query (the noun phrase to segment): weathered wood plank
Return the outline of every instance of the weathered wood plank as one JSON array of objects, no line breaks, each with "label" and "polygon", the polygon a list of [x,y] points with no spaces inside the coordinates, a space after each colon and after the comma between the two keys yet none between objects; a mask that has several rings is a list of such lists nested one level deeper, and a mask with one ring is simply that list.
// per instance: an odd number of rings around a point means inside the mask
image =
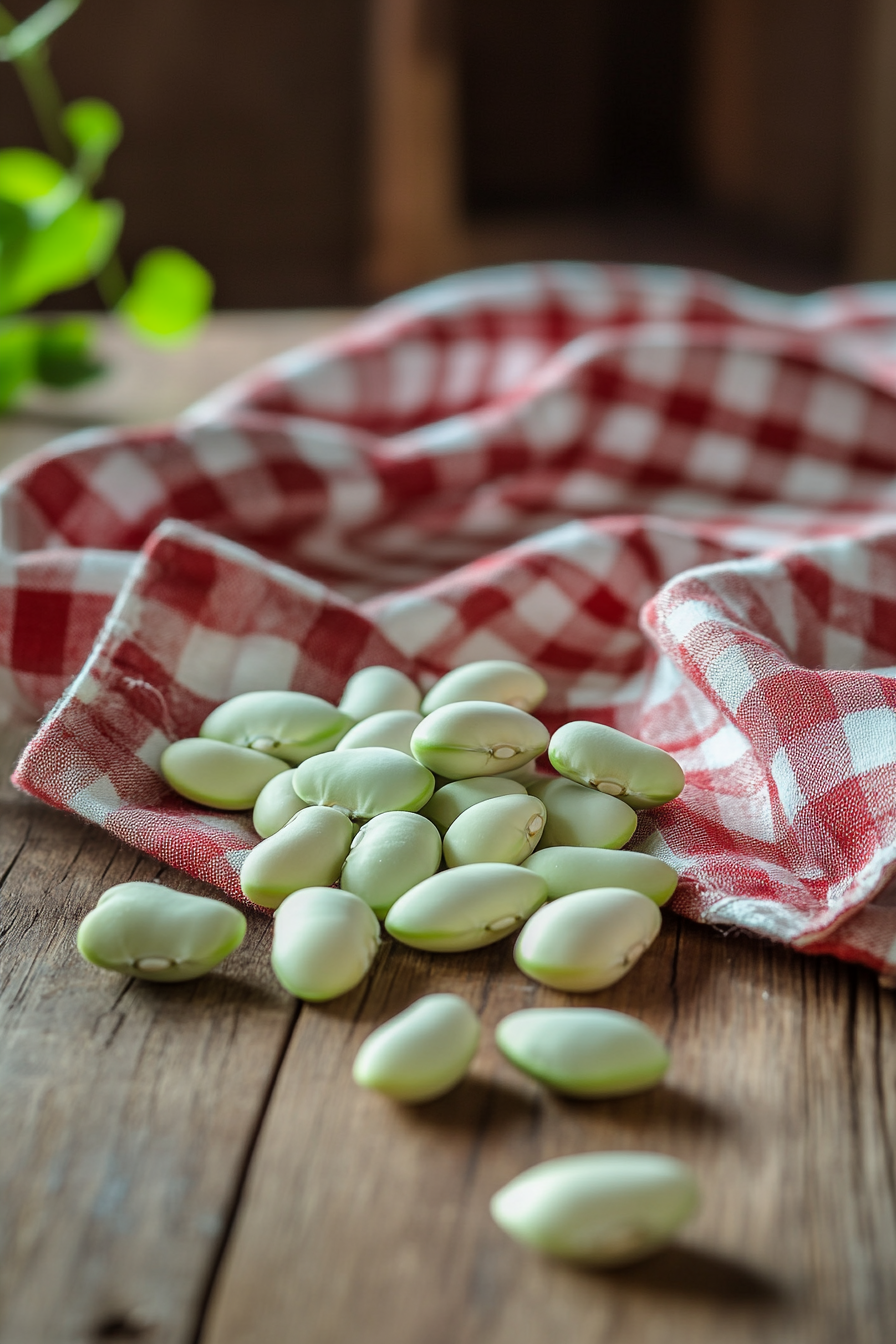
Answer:
[{"label": "weathered wood plank", "polygon": [[857,69],[862,73],[856,80],[856,107],[853,119],[853,181],[848,203],[847,267],[850,278],[860,280],[896,277],[896,3],[892,0],[867,0],[859,8]]},{"label": "weathered wood plank", "polygon": [[0,1337],[9,1344],[34,1344],[138,1337],[169,1344],[190,1341],[268,1093],[295,1018],[297,1005],[279,989],[269,969],[267,920],[256,916],[244,945],[219,972],[185,985],[156,986],[100,971],[84,962],[73,943],[78,920],[106,886],[134,876],[211,894],[210,889],[166,870],[95,829],[25,800],[3,804],[0,832],[4,943],[0,996],[0,1167],[2,1178],[0,1250]]},{"label": "weathered wood plank", "polygon": [[[526,982],[513,968],[507,944],[479,954],[431,959],[391,945],[369,984],[330,1006],[304,1009],[285,1058],[251,1165],[246,1190],[213,1296],[203,1344],[266,1344],[297,1337],[325,1344],[363,1336],[367,1344],[522,1344],[549,1339],[739,1342],[765,1338],[811,1344],[890,1341],[896,1300],[892,1114],[896,1101],[896,1007],[865,971],[801,958],[787,950],[686,925],[670,917],[660,940],[630,977],[595,1001],[638,1014],[672,1041],[673,1063],[668,1085],[642,1097],[595,1104],[558,1100],[520,1076],[497,1053],[490,1033],[501,1016],[522,1006],[570,1001]],[[594,1275],[549,1263],[516,1247],[489,1221],[488,1199],[511,1175],[549,1156],[612,1147],[657,1149],[679,1155],[697,1166],[705,1196],[701,1214],[676,1247],[638,1268]],[[484,1013],[484,1044],[470,1079],[445,1100],[404,1109],[353,1087],[350,1060],[370,1028],[433,988],[461,991]]]},{"label": "weathered wood plank", "polygon": [[368,105],[368,245],[362,264],[362,280],[371,296],[387,294],[467,266],[465,227],[462,211],[458,134],[457,73],[450,38],[450,13],[446,6],[415,0],[376,0],[369,6]]},{"label": "weathered wood plank", "polygon": [[[220,971],[192,984],[162,987],[122,980],[84,964],[73,943],[77,922],[106,885],[133,877],[156,879],[192,891],[218,894],[117,844],[99,831],[24,798],[8,785],[9,770],[28,733],[6,733],[0,748],[0,884],[3,932],[0,1004],[0,1337],[8,1344],[143,1337],[162,1344],[191,1340],[269,1091],[298,1009],[272,977],[268,955],[270,927],[261,915],[252,921],[247,942]],[[194,345],[174,356],[134,344],[111,319],[100,319],[101,342],[112,371],[107,378],[70,394],[35,393],[26,412],[0,423],[0,466],[46,440],[83,424],[165,419],[261,359],[332,329],[347,318],[343,312],[214,315]]]}]

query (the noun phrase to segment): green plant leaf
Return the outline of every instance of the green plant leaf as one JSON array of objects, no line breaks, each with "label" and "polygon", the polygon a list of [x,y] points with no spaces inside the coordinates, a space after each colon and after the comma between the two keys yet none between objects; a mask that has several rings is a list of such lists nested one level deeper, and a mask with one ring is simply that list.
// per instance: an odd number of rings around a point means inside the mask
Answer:
[{"label": "green plant leaf", "polygon": [[0,61],[14,61],[25,57],[46,41],[48,37],[62,25],[80,6],[81,0],[49,0],[46,4],[16,25],[6,37],[0,40]]},{"label": "green plant leaf", "polygon": [[93,98],[83,98],[73,102],[66,107],[62,115],[63,130],[78,152],[78,172],[90,181],[94,181],[102,169],[108,157],[120,142],[123,130],[121,118],[115,108],[104,100]]},{"label": "green plant leaf", "polygon": [[0,198],[0,297],[8,286],[21,262],[31,229],[27,212],[22,206]]},{"label": "green plant leaf", "polygon": [[31,227],[27,211],[20,205],[0,198],[0,266],[4,263],[9,264],[10,257],[19,254],[26,240]]},{"label": "green plant leaf", "polygon": [[21,205],[26,205],[47,195],[57,188],[66,176],[64,167],[48,155],[30,149],[14,148],[0,151],[0,198]]},{"label": "green plant leaf", "polygon": [[37,336],[36,324],[26,318],[9,322],[0,322],[0,412],[6,410],[13,402],[18,394],[33,377]]},{"label": "green plant leaf", "polygon": [[70,318],[44,324],[40,327],[36,344],[34,367],[34,377],[43,384],[58,388],[69,388],[95,377],[103,371],[104,365],[93,353],[94,325],[84,318]]},{"label": "green plant leaf", "polygon": [[47,155],[26,149],[0,150],[0,199],[22,206],[26,210],[32,227],[42,228],[67,210],[84,192],[84,184],[66,172],[62,165]]},{"label": "green plant leaf", "polygon": [[109,200],[96,202],[82,197],[44,226],[32,229],[21,251],[17,265],[8,273],[0,265],[0,313],[9,313],[36,303],[49,294],[81,284],[101,270],[115,248],[122,227],[123,211],[118,202]]},{"label": "green plant leaf", "polygon": [[132,283],[117,306],[135,333],[152,343],[170,344],[185,340],[209,310],[214,290],[213,281],[208,271],[191,257],[179,249],[159,248],[146,253],[137,264]]}]

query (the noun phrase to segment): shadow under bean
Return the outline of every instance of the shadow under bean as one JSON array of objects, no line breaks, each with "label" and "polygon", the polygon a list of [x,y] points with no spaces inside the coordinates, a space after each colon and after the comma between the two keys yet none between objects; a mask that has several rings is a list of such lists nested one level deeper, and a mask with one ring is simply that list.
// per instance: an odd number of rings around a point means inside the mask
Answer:
[{"label": "shadow under bean", "polygon": [[669,1296],[700,1298],[740,1305],[748,1304],[765,1307],[781,1306],[787,1295],[781,1285],[763,1273],[733,1258],[703,1248],[674,1245],[635,1265],[612,1269],[573,1267],[573,1272],[597,1277],[617,1287]]},{"label": "shadow under bean", "polygon": [[598,1107],[603,1117],[634,1127],[660,1126],[665,1131],[671,1129],[691,1133],[720,1133],[733,1122],[721,1109],[674,1085],[662,1084],[645,1092],[626,1097],[608,1098],[579,1098],[555,1094],[559,1105],[578,1111],[585,1107]]}]

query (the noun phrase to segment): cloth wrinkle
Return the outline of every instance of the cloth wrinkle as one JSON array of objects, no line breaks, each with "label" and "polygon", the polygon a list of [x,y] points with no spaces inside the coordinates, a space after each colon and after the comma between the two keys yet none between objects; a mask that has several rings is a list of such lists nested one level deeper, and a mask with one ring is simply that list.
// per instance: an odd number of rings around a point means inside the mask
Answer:
[{"label": "cloth wrinkle", "polygon": [[283,355],[220,389],[166,428],[79,431],[0,475],[0,716],[44,715],[13,776],[19,787],[240,898],[238,868],[257,839],[246,814],[198,813],[163,785],[157,761],[168,740],[193,734],[215,703],[246,690],[292,687],[334,699],[358,667],[388,662],[427,684],[454,666],[484,657],[515,658],[539,668],[551,690],[539,714],[551,731],[574,717],[609,723],[669,750],[687,764],[682,798],[641,816],[632,844],[667,859],[682,878],[672,908],[687,916],[863,963],[896,980],[896,903],[874,900],[896,862],[896,285],[849,286],[798,299],[675,268],[556,263],[495,268],[447,278],[387,301],[327,339]]}]

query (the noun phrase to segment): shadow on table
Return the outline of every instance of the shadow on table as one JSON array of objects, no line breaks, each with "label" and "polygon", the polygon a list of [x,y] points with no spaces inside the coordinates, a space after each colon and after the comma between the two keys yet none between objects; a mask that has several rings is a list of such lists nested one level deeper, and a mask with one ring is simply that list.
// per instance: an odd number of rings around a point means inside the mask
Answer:
[{"label": "shadow on table", "polygon": [[[187,1005],[193,1008],[217,1009],[236,1008],[243,1010],[270,1010],[297,1014],[300,1005],[275,982],[257,978],[249,980],[232,972],[216,969],[196,979],[179,982],[156,982],[134,977],[124,986],[138,1001],[179,1012]],[[122,997],[119,989],[117,998]]]},{"label": "shadow on table", "polygon": [[434,985],[431,969],[422,970],[406,965],[392,965],[389,958],[383,957],[373,973],[367,977],[354,989],[334,999],[312,1004],[314,1010],[331,1019],[341,1020],[351,1024],[362,1022],[383,1023],[425,994],[434,992],[439,986]]},{"label": "shadow on table", "polygon": [[521,1123],[529,1124],[540,1108],[537,1096],[507,1085],[500,1081],[469,1075],[456,1087],[443,1097],[415,1106],[412,1116],[416,1124],[436,1130],[461,1129],[469,1130],[472,1135],[487,1128],[490,1134]]},{"label": "shadow on table", "polygon": [[639,1264],[611,1270],[577,1268],[573,1272],[598,1277],[621,1288],[656,1294],[709,1299],[717,1302],[768,1307],[781,1306],[787,1296],[781,1286],[764,1274],[729,1257],[699,1248],[672,1246]]},{"label": "shadow on table", "polygon": [[599,1113],[605,1119],[632,1127],[660,1126],[664,1131],[679,1131],[694,1134],[718,1134],[730,1126],[731,1118],[722,1109],[675,1085],[662,1084],[645,1092],[624,1097],[597,1098],[556,1096],[555,1101],[560,1106],[577,1112],[583,1107],[600,1107]]}]

